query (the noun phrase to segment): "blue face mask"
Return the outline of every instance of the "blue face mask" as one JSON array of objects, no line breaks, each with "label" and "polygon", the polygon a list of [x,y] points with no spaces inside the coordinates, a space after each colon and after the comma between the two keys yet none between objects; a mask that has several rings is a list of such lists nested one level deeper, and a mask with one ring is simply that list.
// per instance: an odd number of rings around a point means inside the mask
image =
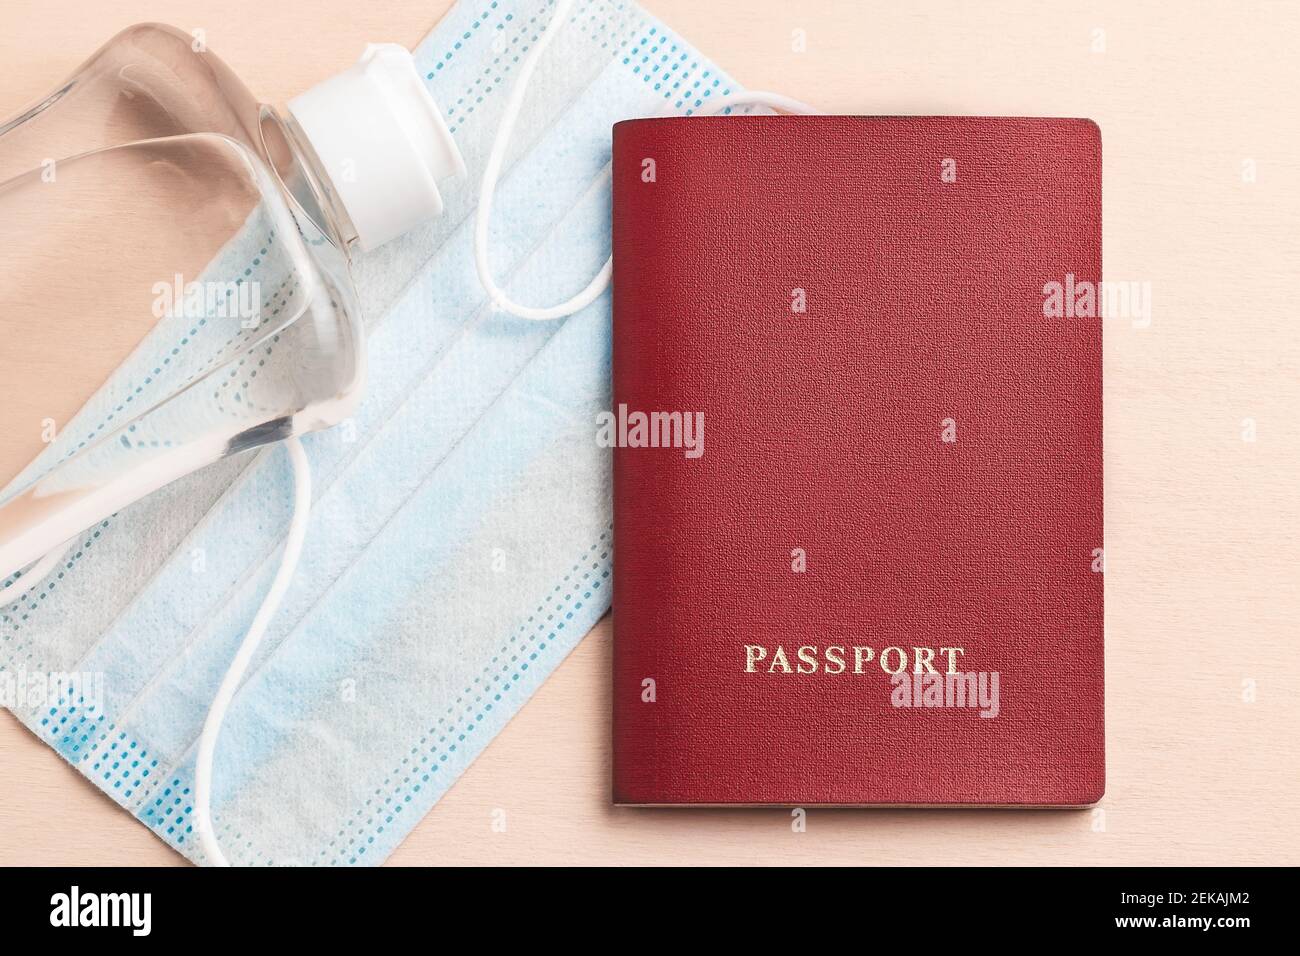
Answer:
[{"label": "blue face mask", "polygon": [[[212,814],[220,844],[233,864],[350,864],[382,861],[609,606],[610,579],[610,460],[595,438],[597,413],[609,407],[609,294],[562,322],[526,322],[494,308],[476,274],[472,249],[477,189],[519,61],[547,25],[551,4],[526,0],[461,0],[414,54],[467,162],[470,180],[446,192],[442,218],[365,258],[355,270],[368,327],[369,382],[355,419],[304,439],[316,489],[299,569],[231,705],[215,757]],[[255,458],[236,457],[180,480],[78,537],[47,582],[0,610],[0,665],[16,684],[37,674],[88,675],[82,682],[4,700],[34,732],[177,850],[201,862],[194,816],[195,744],[216,687],[270,585],[291,514],[291,478],[284,454],[275,449]],[[682,111],[735,89],[729,79],[631,2],[581,4],[542,59],[502,166],[489,237],[496,282],[516,301],[559,302],[584,287],[609,254],[609,127],[622,118]],[[128,396],[148,394],[151,369],[203,354],[202,343],[162,341],[158,332],[114,377],[11,489],[98,435]],[[250,223],[248,233],[211,265],[209,277],[258,276],[259,261],[276,238]],[[266,280],[266,313],[287,293]]]}]

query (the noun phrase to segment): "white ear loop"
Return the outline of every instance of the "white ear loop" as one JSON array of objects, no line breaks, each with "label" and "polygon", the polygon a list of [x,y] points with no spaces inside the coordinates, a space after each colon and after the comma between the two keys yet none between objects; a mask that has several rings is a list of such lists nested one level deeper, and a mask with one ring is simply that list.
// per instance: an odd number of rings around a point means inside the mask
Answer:
[{"label": "white ear loop", "polygon": [[36,588],[56,569],[59,563],[66,553],[71,543],[71,539],[53,549],[28,568],[22,576],[13,583],[16,585],[21,584],[21,589],[11,598],[7,600],[0,600],[0,607],[6,607],[16,602],[22,597]]},{"label": "white ear loop", "polygon": [[[569,17],[573,0],[557,0],[553,15],[537,42],[521,62],[519,74],[510,92],[493,143],[480,185],[474,235],[474,250],[476,270],[481,284],[497,308],[523,319],[546,320],[566,317],[580,311],[596,299],[609,285],[612,275],[612,256],[607,260],[597,274],[581,292],[564,302],[550,307],[533,307],[514,302],[495,282],[489,262],[488,232],[492,203],[508,143],[519,114],[524,96],[536,65],[558,30]],[[708,101],[697,115],[708,115],[736,105],[760,105],[792,113],[813,114],[819,112],[800,101],[774,93],[754,91],[732,94]]]},{"label": "white ear loop", "polygon": [[228,669],[211,704],[199,739],[195,773],[195,808],[197,828],[202,846],[212,865],[226,867],[230,865],[220,848],[211,819],[211,802],[213,767],[215,748],[228,708],[272,618],[278,609],[291,582],[301,555],[310,512],[312,486],[310,466],[300,441],[296,436],[283,441],[292,466],[293,480],[293,512],[280,564],[272,583]]}]

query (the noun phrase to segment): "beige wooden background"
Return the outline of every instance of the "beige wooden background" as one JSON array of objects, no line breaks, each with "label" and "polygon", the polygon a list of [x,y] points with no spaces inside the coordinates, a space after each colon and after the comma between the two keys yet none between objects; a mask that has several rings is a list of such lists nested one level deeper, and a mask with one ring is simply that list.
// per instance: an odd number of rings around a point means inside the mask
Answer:
[{"label": "beige wooden background", "polygon": [[[785,811],[661,811],[609,807],[609,621],[599,625],[395,854],[394,864],[455,863],[1300,863],[1300,625],[1300,401],[1300,57],[1300,4],[1285,2],[899,2],[895,0],[647,0],[650,9],[749,86],[785,92],[835,112],[1033,114],[1093,117],[1102,127],[1105,159],[1105,275],[1153,283],[1154,317],[1148,329],[1108,319],[1105,346],[1108,790],[1101,811],[812,811],[804,834],[794,834]],[[132,22],[157,19],[207,31],[208,43],[264,98],[278,103],[350,63],[368,39],[417,43],[448,7],[446,0],[4,0],[0,5],[0,116],[48,91],[109,35]],[[4,713],[0,715],[0,864],[172,864],[184,862]],[[30,421],[18,421],[0,401],[0,474],[15,474]],[[0,394],[22,386],[23,370],[5,369]],[[496,809],[506,810],[506,832],[491,828]],[[806,35],[806,53],[791,50],[797,29]],[[1257,440],[1242,440],[1249,418]]]}]

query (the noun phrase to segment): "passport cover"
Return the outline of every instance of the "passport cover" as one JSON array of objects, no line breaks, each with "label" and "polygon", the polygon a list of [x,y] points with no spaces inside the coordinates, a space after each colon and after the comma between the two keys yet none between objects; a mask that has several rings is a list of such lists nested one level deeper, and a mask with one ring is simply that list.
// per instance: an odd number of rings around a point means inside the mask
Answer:
[{"label": "passport cover", "polygon": [[1076,119],[721,116],[632,120],[615,125],[612,163],[614,276],[613,409],[597,426],[614,451],[615,556],[613,698],[613,793],[616,804],[1087,806],[1103,794],[1103,549],[1101,370],[1101,146],[1096,124]]}]

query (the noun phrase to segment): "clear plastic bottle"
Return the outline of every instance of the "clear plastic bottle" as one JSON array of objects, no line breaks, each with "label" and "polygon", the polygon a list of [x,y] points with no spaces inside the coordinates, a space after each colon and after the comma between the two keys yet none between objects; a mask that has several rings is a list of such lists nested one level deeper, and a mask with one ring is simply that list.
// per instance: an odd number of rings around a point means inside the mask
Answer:
[{"label": "clear plastic bottle", "polygon": [[[364,382],[364,342],[348,265],[355,252],[372,248],[442,211],[436,182],[464,172],[463,162],[407,51],[392,45],[371,46],[358,64],[290,102],[287,116],[258,101],[230,70],[189,34],[167,26],[147,24],[128,28],[105,45],[56,91],[0,126],[0,396],[15,427],[0,456],[0,482],[29,462],[0,506],[0,579],[29,564],[96,521],[168,482],[217,459],[274,440],[333,425],[351,414]],[[72,427],[75,448],[57,460],[46,444],[63,427]],[[87,399],[98,392],[97,408],[77,416]]]}]

